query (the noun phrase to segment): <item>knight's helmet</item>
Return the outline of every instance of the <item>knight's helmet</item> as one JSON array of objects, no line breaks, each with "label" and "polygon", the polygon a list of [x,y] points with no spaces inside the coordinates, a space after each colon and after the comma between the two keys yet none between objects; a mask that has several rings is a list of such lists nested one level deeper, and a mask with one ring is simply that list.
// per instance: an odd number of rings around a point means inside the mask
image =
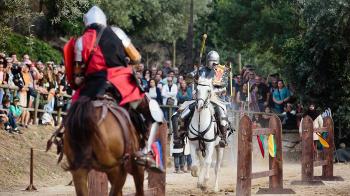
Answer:
[{"label": "knight's helmet", "polygon": [[211,69],[213,68],[215,64],[219,64],[220,60],[220,56],[219,56],[218,52],[214,51],[211,51],[207,54],[206,59],[206,66]]},{"label": "knight's helmet", "polygon": [[[139,52],[137,50],[132,43],[130,39],[123,30],[118,27],[112,27],[113,32],[115,33],[122,42],[123,45],[126,53],[127,54],[129,59],[126,61],[130,61],[130,63],[135,64],[140,62],[141,60],[141,56]],[[107,26],[107,20],[106,16],[102,10],[97,6],[93,6],[84,16],[83,18],[85,26],[86,28],[90,25],[95,23],[99,24],[103,26]]]},{"label": "knight's helmet", "polygon": [[93,6],[85,15],[84,13],[83,19],[85,26],[86,27],[87,27],[92,24],[96,23],[105,26],[107,26],[107,21],[106,16],[102,10],[97,6]]}]

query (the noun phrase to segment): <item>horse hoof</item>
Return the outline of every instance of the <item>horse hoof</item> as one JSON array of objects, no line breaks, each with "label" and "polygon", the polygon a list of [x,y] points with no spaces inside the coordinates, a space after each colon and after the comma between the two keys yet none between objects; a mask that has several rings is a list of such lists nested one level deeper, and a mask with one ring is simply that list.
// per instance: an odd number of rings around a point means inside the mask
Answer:
[{"label": "horse hoof", "polygon": [[207,186],[202,185],[200,188],[202,192],[203,190],[203,192],[207,191]]},{"label": "horse hoof", "polygon": [[193,177],[198,177],[198,167],[196,166],[192,166],[191,171],[192,178]]},{"label": "horse hoof", "polygon": [[215,193],[218,193],[220,191],[218,187],[215,187],[214,190]]}]

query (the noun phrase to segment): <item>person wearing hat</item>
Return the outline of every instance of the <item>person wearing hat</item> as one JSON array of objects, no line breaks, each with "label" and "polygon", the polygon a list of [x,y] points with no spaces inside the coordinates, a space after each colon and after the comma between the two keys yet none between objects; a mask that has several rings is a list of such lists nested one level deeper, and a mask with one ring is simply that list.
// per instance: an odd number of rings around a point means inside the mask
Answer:
[{"label": "person wearing hat", "polygon": [[11,107],[9,98],[8,100],[7,98],[4,102],[4,107],[5,109],[9,109],[9,113],[8,111],[7,114],[8,121],[5,125],[5,130],[9,131],[11,133],[17,133],[22,134],[22,133],[18,128],[16,121],[16,119],[12,112],[11,111]]},{"label": "person wearing hat", "polygon": [[16,120],[16,121],[20,121],[27,129],[28,125],[29,119],[30,116],[29,111],[23,110],[19,104],[19,99],[16,97],[13,102],[13,105],[10,106],[9,109],[12,114]]}]

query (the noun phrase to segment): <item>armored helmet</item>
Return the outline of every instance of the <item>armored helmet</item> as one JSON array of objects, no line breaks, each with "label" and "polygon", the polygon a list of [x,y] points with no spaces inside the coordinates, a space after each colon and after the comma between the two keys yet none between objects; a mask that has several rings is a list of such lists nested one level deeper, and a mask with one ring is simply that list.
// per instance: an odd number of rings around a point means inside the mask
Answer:
[{"label": "armored helmet", "polygon": [[220,56],[219,56],[218,52],[214,51],[211,51],[207,54],[206,59],[206,66],[210,68],[213,68],[214,64],[219,64],[220,60]]},{"label": "armored helmet", "polygon": [[106,16],[102,10],[97,6],[93,6],[85,15],[84,13],[83,20],[86,27],[90,25],[96,23],[105,26],[107,26],[107,21]]}]

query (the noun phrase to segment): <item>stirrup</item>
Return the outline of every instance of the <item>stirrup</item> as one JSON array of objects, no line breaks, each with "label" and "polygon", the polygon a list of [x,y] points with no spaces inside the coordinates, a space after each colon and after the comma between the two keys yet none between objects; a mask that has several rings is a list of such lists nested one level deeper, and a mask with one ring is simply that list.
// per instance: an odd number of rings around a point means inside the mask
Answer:
[{"label": "stirrup", "polygon": [[138,165],[143,166],[147,169],[151,170],[152,172],[159,173],[163,173],[166,171],[158,165],[157,165],[155,160],[153,154],[150,152],[146,154],[143,153],[139,151],[140,152],[135,153],[135,160]]}]

